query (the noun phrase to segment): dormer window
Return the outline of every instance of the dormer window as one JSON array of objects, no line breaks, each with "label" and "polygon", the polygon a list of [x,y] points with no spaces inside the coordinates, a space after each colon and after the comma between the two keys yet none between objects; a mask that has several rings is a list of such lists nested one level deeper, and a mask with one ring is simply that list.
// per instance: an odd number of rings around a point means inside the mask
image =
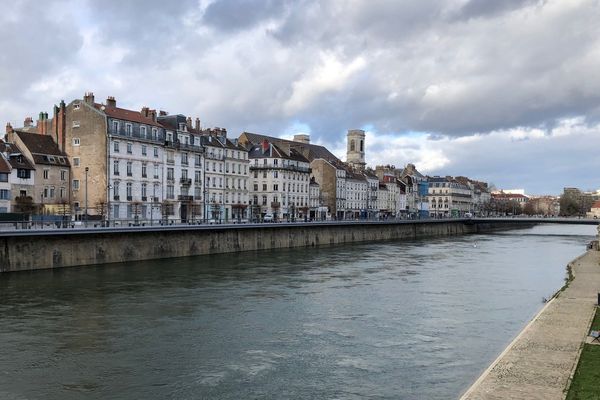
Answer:
[{"label": "dormer window", "polygon": [[147,135],[147,130],[146,126],[140,126],[140,137],[145,139]]}]

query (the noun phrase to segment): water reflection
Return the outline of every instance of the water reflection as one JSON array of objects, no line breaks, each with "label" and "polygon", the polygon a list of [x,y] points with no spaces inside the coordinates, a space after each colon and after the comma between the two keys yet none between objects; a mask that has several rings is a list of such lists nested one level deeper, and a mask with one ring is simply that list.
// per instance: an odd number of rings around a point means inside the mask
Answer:
[{"label": "water reflection", "polygon": [[13,274],[0,276],[0,338],[3,348],[0,357],[0,398],[74,399],[79,398],[223,398],[416,398],[443,399],[457,397],[477,376],[542,306],[542,300],[562,286],[565,264],[583,251],[595,228],[587,226],[541,226],[526,230],[412,242],[387,242],[325,248],[270,251]]}]

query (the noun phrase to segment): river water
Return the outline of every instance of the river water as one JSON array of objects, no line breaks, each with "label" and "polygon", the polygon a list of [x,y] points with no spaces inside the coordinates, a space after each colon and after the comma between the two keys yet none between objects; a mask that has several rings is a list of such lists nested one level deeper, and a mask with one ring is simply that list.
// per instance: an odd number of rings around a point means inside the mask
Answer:
[{"label": "river water", "polygon": [[0,399],[456,399],[498,355],[564,282],[566,264],[582,252],[595,231],[593,226],[554,225],[500,233],[403,242],[374,243],[211,256],[0,275]]}]

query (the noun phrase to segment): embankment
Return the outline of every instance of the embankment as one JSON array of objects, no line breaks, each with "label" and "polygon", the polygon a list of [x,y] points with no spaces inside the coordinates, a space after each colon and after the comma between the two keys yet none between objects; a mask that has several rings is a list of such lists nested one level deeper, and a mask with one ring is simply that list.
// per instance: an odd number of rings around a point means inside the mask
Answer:
[{"label": "embankment", "polygon": [[190,226],[152,227],[114,229],[110,228],[43,231],[16,231],[0,235],[0,272],[19,271],[167,258],[256,250],[296,247],[307,247],[357,242],[392,240],[410,240],[422,238],[489,232],[494,230],[524,228],[529,226],[509,222],[477,223],[467,220],[426,220],[424,221],[372,222],[361,223],[347,222],[244,225]]}]

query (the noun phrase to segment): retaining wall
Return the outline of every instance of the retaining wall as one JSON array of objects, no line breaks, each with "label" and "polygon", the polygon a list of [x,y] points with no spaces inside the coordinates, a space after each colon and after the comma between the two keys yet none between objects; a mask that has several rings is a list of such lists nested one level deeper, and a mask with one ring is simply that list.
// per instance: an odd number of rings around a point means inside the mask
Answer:
[{"label": "retaining wall", "polygon": [[242,225],[206,227],[166,227],[112,230],[104,229],[46,232],[22,232],[0,236],[0,272],[31,270],[177,257],[256,250],[295,247],[307,247],[357,242],[410,239],[484,232],[500,229],[523,228],[523,224],[499,223],[478,224],[463,220],[447,221],[432,220],[394,223],[383,222],[353,223],[284,224]]}]

